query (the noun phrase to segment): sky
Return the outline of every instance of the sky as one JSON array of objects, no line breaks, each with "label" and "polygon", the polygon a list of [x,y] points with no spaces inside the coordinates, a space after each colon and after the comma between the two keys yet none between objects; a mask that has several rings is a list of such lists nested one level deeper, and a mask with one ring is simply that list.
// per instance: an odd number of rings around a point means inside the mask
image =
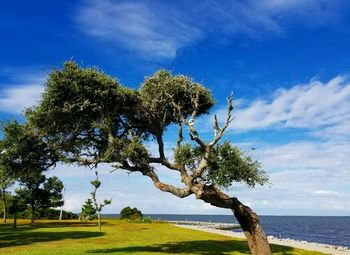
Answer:
[{"label": "sky", "polygon": [[[224,118],[226,98],[233,91],[235,100],[234,120],[229,129],[226,138],[260,161],[270,177],[270,184],[252,189],[235,182],[226,192],[250,206],[261,215],[350,215],[350,1],[302,0],[191,1],[125,1],[101,0],[63,1],[15,0],[0,2],[0,120],[25,120],[22,114],[23,110],[38,103],[47,77],[53,68],[60,68],[65,61],[73,59],[82,66],[97,66],[126,86],[138,88],[145,78],[161,68],[169,70],[175,74],[186,74],[211,89],[217,103],[209,115],[199,118],[197,125],[203,137],[213,136],[211,127],[214,114]],[[124,206],[137,206],[143,213],[230,214],[227,210],[213,207],[192,197],[181,199],[157,190],[148,179],[138,174],[129,174],[121,171],[110,173],[111,169],[108,165],[101,165],[99,169],[102,182],[99,199],[113,198],[112,204],[104,209],[104,213],[119,213]],[[65,184],[65,209],[79,212],[84,200],[89,196],[92,189],[90,182],[94,177],[91,170],[75,166],[59,165],[48,174],[58,176]],[[157,171],[165,182],[179,184],[178,175],[161,168]],[[174,136],[171,132],[166,135],[166,148],[170,159]],[[156,149],[150,145],[151,151]]]}]

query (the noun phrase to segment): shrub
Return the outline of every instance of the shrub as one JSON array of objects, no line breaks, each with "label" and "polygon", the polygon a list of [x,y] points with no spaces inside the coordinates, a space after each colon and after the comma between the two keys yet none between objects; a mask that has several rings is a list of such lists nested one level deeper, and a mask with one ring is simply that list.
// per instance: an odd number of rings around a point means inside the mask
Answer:
[{"label": "shrub", "polygon": [[143,217],[143,215],[140,210],[139,211],[136,207],[132,208],[128,206],[128,207],[123,208],[120,213],[120,218],[123,219],[134,219],[132,220],[138,219],[142,219]]}]

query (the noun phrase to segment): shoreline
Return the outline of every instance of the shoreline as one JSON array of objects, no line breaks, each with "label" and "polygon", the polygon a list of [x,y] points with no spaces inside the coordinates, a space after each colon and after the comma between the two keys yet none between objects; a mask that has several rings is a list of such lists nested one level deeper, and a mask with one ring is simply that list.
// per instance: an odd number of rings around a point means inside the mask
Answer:
[{"label": "shoreline", "polygon": [[[293,247],[293,248],[297,248],[312,251],[322,252],[323,253],[337,255],[350,255],[350,250],[345,247],[340,247],[331,245],[315,243],[304,241],[299,241],[291,239],[282,239],[271,236],[268,236],[268,240],[270,244],[274,244]],[[218,234],[231,237],[245,239],[244,233],[235,232],[228,230],[221,230],[204,226],[187,225],[173,224],[173,225],[178,227],[196,230],[212,233]]]}]

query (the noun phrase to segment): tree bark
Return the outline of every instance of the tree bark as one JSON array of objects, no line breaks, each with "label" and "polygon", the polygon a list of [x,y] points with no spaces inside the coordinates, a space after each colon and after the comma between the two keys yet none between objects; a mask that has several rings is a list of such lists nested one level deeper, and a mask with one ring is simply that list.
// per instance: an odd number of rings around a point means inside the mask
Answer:
[{"label": "tree bark", "polygon": [[14,214],[13,228],[16,228],[17,226],[17,210]]},{"label": "tree bark", "polygon": [[31,224],[34,224],[35,218],[35,208],[33,205],[31,208]]},{"label": "tree bark", "polygon": [[235,197],[231,197],[212,186],[205,186],[195,191],[198,198],[212,205],[217,207],[231,209],[242,228],[246,237],[252,255],[271,255],[271,251],[269,245],[266,235],[259,221],[257,214],[252,211],[252,209],[242,203]]},{"label": "tree bark", "polygon": [[7,219],[7,205],[5,189],[2,190],[2,194],[3,210],[3,223],[6,223]]},{"label": "tree bark", "polygon": [[101,216],[99,211],[98,213],[98,223],[99,229],[101,232]]},{"label": "tree bark", "polygon": [[233,198],[233,205],[232,209],[234,214],[236,218],[240,224],[245,234],[250,250],[253,255],[271,255],[271,251],[269,245],[265,232],[260,224],[259,219],[256,213],[252,211],[252,209],[242,203],[237,199]]}]

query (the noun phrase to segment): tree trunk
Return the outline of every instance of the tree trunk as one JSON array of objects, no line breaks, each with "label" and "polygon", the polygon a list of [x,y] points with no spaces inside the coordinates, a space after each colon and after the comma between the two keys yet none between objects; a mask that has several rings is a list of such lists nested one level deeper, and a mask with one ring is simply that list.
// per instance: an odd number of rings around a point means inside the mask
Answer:
[{"label": "tree trunk", "polygon": [[31,208],[31,224],[34,224],[35,218],[35,208],[33,205]]},{"label": "tree trunk", "polygon": [[217,207],[231,209],[242,228],[244,232],[252,255],[271,255],[271,251],[269,245],[266,235],[261,226],[258,218],[257,214],[252,211],[252,209],[242,203],[235,197],[230,197],[213,186],[205,186],[199,190],[194,190],[197,192],[196,196],[206,202]]},{"label": "tree trunk", "polygon": [[240,224],[245,234],[250,250],[253,255],[271,255],[271,252],[266,235],[261,226],[258,218],[257,214],[252,211],[252,209],[242,203],[237,199],[233,199],[233,206],[232,210],[236,218]]},{"label": "tree trunk", "polygon": [[7,207],[6,194],[4,189],[2,190],[2,194],[3,210],[3,223],[6,223],[7,219]]},{"label": "tree trunk", "polygon": [[13,228],[16,228],[17,226],[17,210],[14,214]]},{"label": "tree trunk", "polygon": [[99,229],[101,232],[101,216],[99,211],[98,213],[98,223]]}]

